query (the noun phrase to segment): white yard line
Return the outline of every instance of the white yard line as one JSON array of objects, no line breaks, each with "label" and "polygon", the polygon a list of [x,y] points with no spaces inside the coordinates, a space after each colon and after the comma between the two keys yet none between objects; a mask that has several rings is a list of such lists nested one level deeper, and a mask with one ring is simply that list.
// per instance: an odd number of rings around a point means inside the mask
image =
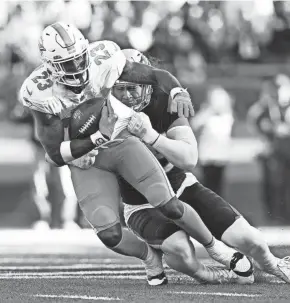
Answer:
[{"label": "white yard line", "polygon": [[[118,269],[142,269],[144,272],[144,267],[141,263],[140,265],[136,264],[137,265],[131,264],[102,264],[98,263],[94,264],[90,263],[91,264],[87,264],[81,265],[83,264],[69,265],[62,265],[56,266],[58,265],[52,266],[49,265],[45,266],[25,266],[21,265],[17,266],[0,266],[0,270],[8,270],[22,272],[20,271],[36,270],[34,271],[49,270],[55,269],[62,270],[66,270],[72,272],[73,272],[72,269],[79,272],[80,270],[89,269],[92,273],[91,269],[97,270],[99,268],[111,270]],[[11,259],[11,262],[13,262],[13,259]]]},{"label": "white yard line", "polygon": [[33,297],[50,298],[54,299],[56,298],[73,299],[91,300],[100,301],[100,300],[105,301],[120,301],[121,299],[117,297],[118,298],[108,297],[99,297],[83,295],[53,295],[35,294],[37,295],[32,295]]},{"label": "white yard line", "polygon": [[178,292],[168,292],[171,294],[179,294],[190,295],[211,296],[217,296],[234,297],[262,297],[262,295],[260,294],[255,294],[237,293],[231,293],[213,292],[191,292],[182,291]]},{"label": "white yard line", "polygon": [[106,270],[86,271],[66,271],[46,272],[15,272],[1,273],[0,276],[50,276],[54,276],[61,275],[65,276],[76,275],[120,275],[137,274],[141,274],[144,273],[144,277],[145,276],[145,272],[144,268],[139,270]]},{"label": "white yard line", "polygon": [[34,280],[44,279],[48,279],[46,280],[53,279],[103,279],[109,279],[130,280],[146,280],[145,274],[143,275],[98,275],[93,276],[87,275],[75,275],[65,276],[61,275],[49,276],[43,276],[23,275],[25,276],[14,275],[10,276],[1,274],[3,275],[0,275],[0,280],[30,280],[36,279]]}]

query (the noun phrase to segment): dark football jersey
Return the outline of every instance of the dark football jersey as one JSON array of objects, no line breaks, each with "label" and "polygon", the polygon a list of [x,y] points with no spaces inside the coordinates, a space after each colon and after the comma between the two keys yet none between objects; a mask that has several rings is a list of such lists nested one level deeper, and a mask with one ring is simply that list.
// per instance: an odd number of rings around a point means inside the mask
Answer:
[{"label": "dark football jersey", "polygon": [[[165,134],[172,123],[178,118],[178,114],[171,114],[167,112],[168,100],[168,95],[158,89],[154,89],[151,98],[150,104],[142,111],[149,116],[153,128],[161,134]],[[186,177],[184,170],[178,168],[169,163],[167,159],[148,146],[160,163],[165,170],[168,178],[172,187],[175,193],[179,189]],[[120,187],[124,203],[132,205],[139,205],[147,203],[146,199],[129,184],[121,178],[120,181]]]}]

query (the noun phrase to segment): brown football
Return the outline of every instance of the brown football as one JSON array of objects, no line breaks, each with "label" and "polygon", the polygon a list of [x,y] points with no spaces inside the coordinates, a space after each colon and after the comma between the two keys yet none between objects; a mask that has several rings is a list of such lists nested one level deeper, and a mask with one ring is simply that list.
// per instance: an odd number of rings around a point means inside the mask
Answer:
[{"label": "brown football", "polygon": [[70,139],[79,139],[87,137],[99,130],[99,123],[101,116],[101,112],[103,107],[105,103],[105,99],[101,97],[96,97],[98,98],[93,98],[86,101],[82,103],[73,110],[71,117],[69,121],[69,125],[68,130]]}]

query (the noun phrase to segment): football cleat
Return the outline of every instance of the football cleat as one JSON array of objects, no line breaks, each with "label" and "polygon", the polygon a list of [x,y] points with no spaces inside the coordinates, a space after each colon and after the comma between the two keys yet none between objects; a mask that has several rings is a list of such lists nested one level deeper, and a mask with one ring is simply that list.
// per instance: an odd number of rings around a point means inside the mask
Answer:
[{"label": "football cleat", "polygon": [[147,276],[147,280],[149,285],[151,286],[155,286],[166,285],[168,282],[168,280],[166,276],[164,270],[161,274],[154,276],[151,277]]},{"label": "football cleat", "polygon": [[203,268],[196,273],[196,278],[200,283],[205,284],[252,284],[254,281],[254,276],[252,275],[245,277],[237,275],[236,273],[231,270],[218,268],[209,266],[204,266]]},{"label": "football cleat", "polygon": [[282,259],[278,259],[277,257],[277,267],[270,271],[267,272],[270,273],[285,281],[286,283],[290,283],[290,256],[287,256]]},{"label": "football cleat", "polygon": [[214,245],[211,246],[206,248],[210,256],[216,261],[224,265],[229,269],[233,270],[237,275],[242,276],[250,276],[253,272],[253,265],[249,258],[238,252],[232,248],[231,248],[227,246],[223,243],[221,241],[215,240]]},{"label": "football cleat", "polygon": [[153,248],[149,246],[149,250],[147,259],[141,262],[144,264],[146,272],[148,284],[152,286],[155,286],[167,284],[168,281],[164,272],[164,270],[162,260],[162,252]]}]

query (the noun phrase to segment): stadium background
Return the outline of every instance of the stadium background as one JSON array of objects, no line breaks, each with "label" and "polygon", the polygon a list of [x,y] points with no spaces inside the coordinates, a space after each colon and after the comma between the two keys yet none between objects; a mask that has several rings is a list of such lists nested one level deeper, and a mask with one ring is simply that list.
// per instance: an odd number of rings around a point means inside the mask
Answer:
[{"label": "stadium background", "polygon": [[0,227],[29,227],[33,221],[37,219],[37,210],[27,194],[35,163],[35,154],[33,146],[29,141],[30,131],[28,127],[13,124],[9,119],[10,112],[17,102],[17,92],[22,82],[29,73],[39,62],[37,47],[37,41],[43,27],[58,20],[75,23],[90,41],[102,39],[114,40],[122,48],[134,47],[158,59],[158,64],[174,73],[190,92],[197,111],[204,100],[206,89],[212,84],[218,84],[228,90],[235,100],[235,119],[229,164],[226,174],[227,178],[225,197],[235,206],[256,226],[287,224],[284,219],[272,218],[266,212],[261,193],[261,172],[255,156],[263,147],[261,140],[251,132],[245,117],[249,108],[259,97],[262,79],[282,73],[287,75],[289,71],[290,35],[290,2],[265,0],[261,1],[173,1],[169,2],[129,1],[94,1],[80,0],[72,1],[55,0],[51,1],[0,1],[0,8],[0,145]]}]

